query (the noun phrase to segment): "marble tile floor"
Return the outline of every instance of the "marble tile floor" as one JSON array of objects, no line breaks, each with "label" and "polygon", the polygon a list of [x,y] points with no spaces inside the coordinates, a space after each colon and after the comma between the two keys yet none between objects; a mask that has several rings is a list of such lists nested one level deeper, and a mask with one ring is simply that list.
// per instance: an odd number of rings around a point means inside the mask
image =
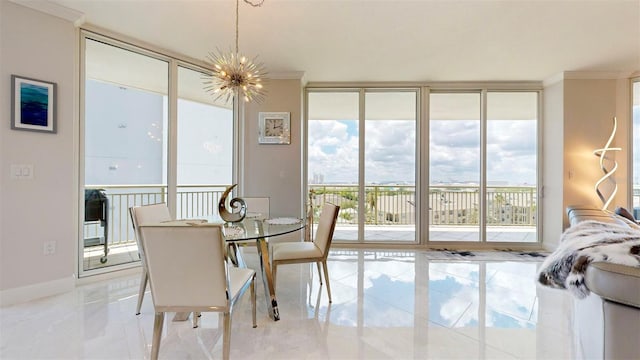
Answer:
[{"label": "marble tile floor", "polygon": [[[85,247],[83,251],[83,270],[90,270],[138,261],[139,259],[135,241],[131,241],[109,245],[108,250],[107,262],[100,261],[104,254],[104,247],[100,245]],[[411,242],[415,241],[416,234],[414,226],[396,226],[370,225],[365,228],[364,236],[367,241],[376,242]],[[488,228],[486,236],[489,242],[536,243],[536,229],[532,227],[493,226]],[[466,241],[478,243],[478,230],[461,226],[437,226],[432,228],[430,236],[439,241],[459,242]],[[334,240],[341,241],[358,241],[358,232],[356,226],[340,225],[335,228]]]},{"label": "marble tile floor", "polygon": [[[281,320],[274,323],[266,314],[262,282],[257,282],[258,328],[251,327],[249,291],[235,309],[232,322],[231,359],[573,359],[571,328],[572,299],[566,292],[536,286],[534,276],[543,258],[502,252],[476,253],[472,256],[436,251],[338,250],[330,252],[329,265],[333,302],[329,304],[325,287],[319,287],[316,265],[283,265],[279,267],[277,290]],[[139,275],[127,275],[78,286],[71,292],[26,303],[0,308],[0,359],[147,359],[150,353],[154,313],[150,293],[146,294],[141,315],[135,315]],[[221,330],[217,313],[204,313],[199,328],[193,329],[190,321],[172,322],[172,314],[166,315],[160,359],[219,359],[222,354]],[[247,253],[246,259],[250,267],[258,268],[255,254]]]}]

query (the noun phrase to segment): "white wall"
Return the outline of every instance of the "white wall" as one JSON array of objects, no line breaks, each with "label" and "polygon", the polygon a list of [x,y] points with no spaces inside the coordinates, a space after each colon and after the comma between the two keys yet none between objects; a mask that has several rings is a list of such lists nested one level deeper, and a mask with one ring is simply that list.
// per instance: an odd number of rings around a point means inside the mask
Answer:
[{"label": "white wall", "polygon": [[593,150],[604,147],[612,131],[614,115],[618,120],[618,131],[612,146],[621,147],[622,151],[613,154],[620,166],[614,177],[619,189],[618,194],[612,202],[610,210],[618,206],[626,206],[626,183],[627,177],[626,160],[629,149],[626,143],[630,129],[629,124],[629,108],[625,109],[618,108],[618,98],[629,98],[629,88],[618,88],[618,79],[565,79],[564,84],[564,117],[565,121],[564,136],[564,169],[566,174],[573,173],[573,178],[566,184],[564,194],[564,206],[585,204],[601,207],[602,203],[595,193],[594,185],[603,175],[599,165],[599,158],[593,154]]},{"label": "white wall", "polygon": [[563,190],[565,179],[563,167],[563,158],[564,146],[563,133],[564,123],[563,118],[564,84],[561,80],[544,87],[543,108],[543,129],[542,133],[543,163],[543,197],[541,201],[542,237],[544,246],[548,248],[555,248],[560,234],[563,229]]},{"label": "white wall", "polygon": [[[1,128],[0,133],[1,166],[0,185],[0,302],[5,305],[66,291],[75,286],[75,281],[78,247],[78,144],[79,140],[78,99],[78,29],[73,25],[78,19],[65,19],[50,15],[7,1],[0,1],[0,75],[3,80],[0,89]],[[269,80],[268,97],[262,105],[247,105],[245,136],[245,195],[271,196],[271,212],[276,216],[302,214],[301,187],[301,122],[302,86],[301,79]],[[58,83],[57,106],[58,134],[49,134],[10,130],[10,74],[15,74]],[[259,111],[285,111],[291,113],[292,140],[290,145],[257,145]],[[34,180],[18,180],[10,179],[10,164],[31,164],[34,168]],[[56,241],[56,254],[45,256],[43,249],[45,241]]]},{"label": "white wall", "polygon": [[[267,196],[271,198],[270,205],[271,216],[295,215],[302,216],[302,145],[301,132],[302,86],[301,79],[273,79],[268,82],[268,95],[265,102],[261,104],[249,104],[245,107],[244,158],[244,172],[243,195],[248,196]],[[259,112],[290,112],[291,126],[291,145],[258,144],[258,122]]]},{"label": "white wall", "polygon": [[[546,248],[555,249],[562,231],[569,225],[565,210],[568,205],[585,205],[601,207],[602,203],[594,191],[594,184],[604,175],[599,166],[599,158],[593,154],[593,150],[604,147],[611,133],[614,115],[618,121],[618,130],[612,147],[621,147],[623,150],[614,154],[619,166],[614,178],[618,186],[618,194],[611,203],[610,210],[614,210],[618,206],[629,207],[627,200],[628,157],[630,152],[627,142],[631,127],[629,78],[613,73],[588,73],[570,72],[562,74],[561,79],[544,86],[544,119],[543,142],[544,151],[543,182],[544,186],[543,213],[543,244]],[[603,188],[604,193],[608,195],[607,188]]]},{"label": "white wall", "polygon": [[[72,22],[5,1],[0,1],[1,30],[0,77],[0,150],[1,155],[0,172],[0,298],[3,304],[39,292],[63,291],[74,286],[75,258],[77,243],[77,175],[74,171],[77,160],[74,146],[78,129],[76,116],[77,98],[77,86],[76,53],[77,31]],[[57,134],[40,133],[10,130],[10,76],[13,74],[57,83]],[[10,177],[10,164],[33,164],[33,180],[15,180]],[[43,251],[44,241],[56,241],[56,254],[45,256]],[[53,290],[47,286],[56,283]]]}]

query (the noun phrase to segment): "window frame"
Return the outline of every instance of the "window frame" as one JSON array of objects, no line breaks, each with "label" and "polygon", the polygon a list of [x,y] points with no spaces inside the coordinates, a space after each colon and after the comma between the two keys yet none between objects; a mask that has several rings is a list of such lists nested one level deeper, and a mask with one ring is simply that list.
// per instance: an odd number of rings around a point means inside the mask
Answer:
[{"label": "window frame", "polygon": [[[463,83],[436,82],[432,83],[388,83],[384,84],[372,83],[310,83],[304,88],[303,151],[304,166],[303,173],[303,199],[308,195],[308,150],[309,92],[361,91],[360,122],[364,122],[363,107],[364,90],[373,89],[390,90],[419,88],[419,97],[417,105],[416,143],[416,194],[416,210],[416,244],[391,243],[395,245],[424,247],[437,246],[447,246],[474,245],[486,248],[524,248],[538,249],[542,246],[543,220],[542,208],[543,194],[543,158],[542,139],[544,118],[543,117],[543,85],[539,82],[475,82]],[[449,92],[479,92],[481,96],[481,134],[480,225],[480,241],[471,243],[459,242],[429,241],[428,236],[430,223],[421,219],[425,218],[423,208],[428,207],[429,171],[429,98],[431,93],[446,93]],[[486,148],[487,96],[488,92],[533,92],[537,93],[536,156],[536,242],[505,242],[487,241],[486,236],[487,227],[485,210],[486,194]],[[360,227],[365,226],[359,224],[359,238],[357,242],[345,242],[349,244],[363,244],[374,247],[384,247],[387,243],[363,241]],[[360,175],[359,187],[363,187],[362,175]],[[335,240],[340,245],[346,243]],[[360,167],[364,166],[361,161]]]},{"label": "window frame", "polygon": [[[137,261],[92,269],[84,270],[83,261],[84,246],[83,242],[84,231],[82,217],[84,213],[84,199],[81,195],[85,187],[85,104],[86,59],[85,54],[87,40],[92,40],[116,47],[158,60],[167,62],[168,66],[167,113],[168,120],[167,151],[167,176],[165,180],[167,188],[167,204],[172,214],[176,214],[177,184],[177,160],[178,88],[178,66],[205,74],[212,73],[206,62],[180,55],[122,35],[89,25],[80,27],[79,36],[79,91],[78,162],[79,166],[78,195],[78,241],[77,245],[78,253],[76,257],[78,273],[78,278],[141,266]],[[232,104],[233,111],[232,180],[236,181],[238,177],[238,157],[240,142],[240,135],[238,127],[238,110],[237,101]]]}]

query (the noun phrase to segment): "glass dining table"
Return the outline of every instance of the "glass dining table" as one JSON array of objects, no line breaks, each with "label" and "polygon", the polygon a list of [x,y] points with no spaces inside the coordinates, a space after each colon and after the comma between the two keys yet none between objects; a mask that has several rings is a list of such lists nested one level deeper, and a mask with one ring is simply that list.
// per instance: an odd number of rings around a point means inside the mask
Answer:
[{"label": "glass dining table", "polygon": [[[306,225],[303,219],[295,217],[281,217],[265,219],[260,216],[249,213],[241,222],[224,222],[218,216],[204,219],[184,220],[176,220],[164,222],[168,224],[181,224],[205,226],[209,224],[215,224],[222,225],[222,231],[228,246],[228,258],[235,266],[246,267],[240,244],[255,241],[260,263],[260,270],[264,288],[266,304],[269,316],[275,321],[280,320],[269,256],[268,239],[302,230]],[[187,319],[190,314],[176,314],[174,320],[178,321]]]}]

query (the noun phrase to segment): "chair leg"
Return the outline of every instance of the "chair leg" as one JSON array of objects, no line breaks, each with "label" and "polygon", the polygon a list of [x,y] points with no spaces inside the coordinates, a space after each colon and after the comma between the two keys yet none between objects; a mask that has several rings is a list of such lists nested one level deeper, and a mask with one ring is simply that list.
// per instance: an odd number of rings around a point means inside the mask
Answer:
[{"label": "chair leg", "polygon": [[154,321],[153,336],[151,354],[151,360],[157,360],[159,352],[161,337],[163,328],[164,318],[165,312],[156,312]]},{"label": "chair leg", "polygon": [[321,267],[320,262],[316,262],[317,266],[319,279],[320,285],[321,287],[323,283],[322,280]]},{"label": "chair leg", "polygon": [[324,271],[324,273],[327,290],[328,295],[329,299],[329,303],[333,302],[332,301],[330,286],[329,282],[328,269],[327,264],[325,259],[323,262],[322,260]]},{"label": "chair leg", "polygon": [[274,293],[276,293],[276,284],[277,266],[278,266],[277,262],[272,261],[272,265],[271,263],[272,269],[272,273],[273,285]]},{"label": "chair leg", "polygon": [[141,308],[148,280],[148,275],[147,271],[143,267],[139,290],[137,306],[136,311],[136,315],[139,315],[141,312]]},{"label": "chair leg", "polygon": [[255,283],[255,279],[256,275],[254,274],[251,281],[250,290],[251,299],[252,307],[252,312],[253,328],[257,328],[256,308],[256,302]]},{"label": "chair leg", "polygon": [[193,318],[192,322],[193,328],[197,328],[199,326],[199,322],[201,315],[201,313],[199,312],[193,312]]},{"label": "chair leg", "polygon": [[227,360],[229,359],[230,351],[230,346],[231,324],[231,314],[228,312],[224,312],[224,319],[223,342],[223,359]]}]

